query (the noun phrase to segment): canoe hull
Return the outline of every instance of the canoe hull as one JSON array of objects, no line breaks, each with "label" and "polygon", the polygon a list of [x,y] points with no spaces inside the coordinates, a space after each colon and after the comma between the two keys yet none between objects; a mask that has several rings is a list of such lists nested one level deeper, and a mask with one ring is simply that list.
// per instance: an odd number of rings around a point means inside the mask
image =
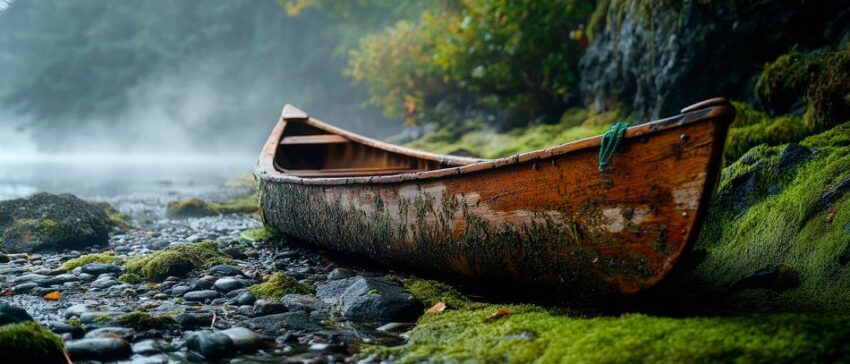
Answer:
[{"label": "canoe hull", "polygon": [[[656,284],[670,271],[695,238],[715,184],[728,123],[733,113],[723,107],[701,110],[669,119],[667,123],[642,126],[659,130],[629,131],[605,174],[598,171],[598,146],[553,149],[491,162],[493,166],[474,166],[429,178],[396,178],[371,183],[361,180],[332,183],[311,183],[258,171],[264,222],[295,238],[323,247],[397,266],[490,281],[533,285],[583,297],[632,294]],[[689,119],[700,118],[699,122],[685,122]]]}]

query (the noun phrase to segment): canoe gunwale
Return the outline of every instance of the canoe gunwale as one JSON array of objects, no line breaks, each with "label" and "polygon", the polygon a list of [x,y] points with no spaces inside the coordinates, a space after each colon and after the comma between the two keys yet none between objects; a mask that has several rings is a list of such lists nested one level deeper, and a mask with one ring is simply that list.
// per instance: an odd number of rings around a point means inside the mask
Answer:
[{"label": "canoe gunwale", "polygon": [[[436,154],[399,146],[365,137],[330,125],[311,117],[304,118],[303,112],[296,114],[301,121],[306,121],[312,126],[318,127],[334,134],[341,135],[354,141],[396,153],[448,163],[463,164],[457,166],[428,171],[377,176],[351,177],[326,177],[306,178],[287,174],[277,170],[274,163],[275,155],[287,120],[296,119],[287,116],[287,111],[291,106],[287,105],[284,112],[267,141],[260,155],[255,174],[260,180],[307,185],[339,185],[396,183],[431,179],[468,174],[535,160],[542,160],[585,149],[598,147],[601,142],[601,136],[590,137],[543,149],[492,160],[485,160]],[[718,119],[733,120],[735,110],[725,99],[718,98],[704,101],[683,109],[684,113],[671,117],[629,127],[624,134],[624,138],[631,139],[648,135],[684,125]],[[704,108],[695,109],[694,106],[704,105]]]}]

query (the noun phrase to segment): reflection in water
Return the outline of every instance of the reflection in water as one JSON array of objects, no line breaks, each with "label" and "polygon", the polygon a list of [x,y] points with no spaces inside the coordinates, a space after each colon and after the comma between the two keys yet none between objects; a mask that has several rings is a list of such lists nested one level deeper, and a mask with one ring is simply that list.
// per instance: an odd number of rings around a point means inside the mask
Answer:
[{"label": "reflection in water", "polygon": [[163,194],[175,191],[190,193],[194,190],[203,190],[221,185],[227,179],[251,171],[257,156],[170,156],[100,154],[74,155],[50,155],[11,153],[0,154],[0,199],[16,198],[40,191],[55,193],[73,193],[84,197],[121,195],[137,193],[148,193]]}]

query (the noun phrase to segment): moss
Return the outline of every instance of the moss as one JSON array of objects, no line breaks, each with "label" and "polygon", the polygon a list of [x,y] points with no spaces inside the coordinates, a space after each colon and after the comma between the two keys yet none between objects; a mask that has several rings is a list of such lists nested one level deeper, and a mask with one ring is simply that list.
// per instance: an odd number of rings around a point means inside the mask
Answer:
[{"label": "moss", "polygon": [[282,273],[275,273],[269,277],[268,281],[248,287],[248,291],[256,297],[261,298],[275,300],[279,300],[284,296],[288,294],[310,294],[314,292],[313,287],[300,283],[292,277]]},{"label": "moss", "polygon": [[[410,332],[407,344],[397,347],[368,347],[365,352],[401,363],[428,362],[508,362],[513,363],[544,362],[804,362],[848,360],[850,355],[844,344],[850,332],[850,319],[827,317],[822,318],[799,315],[776,315],[737,317],[709,317],[673,318],[634,314],[615,316],[584,317],[560,314],[533,305],[487,305],[476,309],[457,310],[425,315]],[[511,313],[496,320],[487,320],[496,310],[506,310]]]},{"label": "moss", "polygon": [[76,328],[82,332],[85,332],[85,328],[80,320],[75,318],[76,319],[73,319],[65,320],[65,323],[72,326]]},{"label": "moss", "polygon": [[166,209],[167,215],[172,218],[182,218],[212,216],[227,213],[254,213],[258,211],[258,198],[256,192],[237,196],[220,202],[209,202],[196,198],[174,201],[168,203]]},{"label": "moss", "polygon": [[240,237],[248,240],[255,241],[265,241],[274,239],[280,236],[280,233],[276,230],[272,228],[266,227],[262,227],[260,228],[248,229],[241,232]]},{"label": "moss", "polygon": [[75,268],[83,266],[88,264],[95,263],[105,264],[112,263],[120,259],[113,254],[114,253],[109,252],[103,253],[88,254],[80,256],[76,258],[71,259],[62,264],[61,268],[67,271],[71,271]]},{"label": "moss", "polygon": [[841,263],[841,255],[850,245],[850,231],[844,227],[850,224],[850,144],[850,122],[804,140],[799,144],[807,148],[796,157],[783,146],[755,148],[723,171],[718,194],[706,219],[697,247],[705,251],[704,261],[682,277],[680,289],[688,291],[688,287],[723,290],[734,282],[746,278],[767,267],[786,266],[797,273],[799,287],[778,292],[771,289],[748,289],[734,292],[722,297],[712,294],[715,302],[724,299],[724,304],[737,310],[825,312],[850,313],[850,268]]},{"label": "moss", "polygon": [[133,312],[119,317],[114,321],[122,327],[127,327],[142,331],[170,329],[179,326],[176,320],[170,315],[155,316],[144,312]]},{"label": "moss", "polygon": [[565,112],[558,124],[549,124],[535,125],[524,128],[518,128],[504,133],[500,133],[487,129],[479,122],[469,121],[459,127],[445,128],[437,130],[408,144],[412,147],[439,153],[452,153],[458,151],[464,151],[470,154],[484,158],[498,158],[548,147],[604,133],[613,121],[622,117],[621,111],[615,111],[598,114],[590,114],[586,109],[570,109]]},{"label": "moss", "polygon": [[802,54],[793,50],[787,54],[781,56],[766,66],[757,81],[754,91],[757,99],[762,106],[774,114],[782,114],[790,112],[797,105],[806,104],[806,112],[804,118],[812,129],[822,131],[840,123],[850,120],[850,45],[846,45],[839,50]]},{"label": "moss", "polygon": [[219,264],[227,264],[232,263],[232,259],[219,251],[214,241],[206,241],[205,242],[172,246],[144,257],[133,259],[125,264],[128,273],[132,273],[144,278],[154,280],[160,280],[170,276],[181,276],[195,269],[206,268]]},{"label": "moss", "polygon": [[110,204],[106,202],[98,202],[93,204],[103,209],[107,216],[114,225],[119,228],[124,230],[128,229],[132,227],[131,219],[129,215],[124,213],[120,211]]},{"label": "moss", "polygon": [[0,327],[0,357],[2,357],[4,362],[15,363],[64,363],[64,345],[62,339],[34,322],[22,322],[24,323],[11,324]]},{"label": "moss", "polygon": [[246,187],[256,187],[256,181],[254,176],[252,172],[247,172],[236,176],[225,181],[224,186],[233,188]]},{"label": "moss", "polygon": [[141,283],[141,278],[138,274],[132,273],[125,273],[120,275],[117,279],[120,283],[121,282],[129,284],[137,284]]},{"label": "moss", "polygon": [[811,134],[811,130],[807,125],[804,119],[800,116],[788,115],[773,118],[763,112],[755,110],[752,106],[739,102],[733,102],[737,112],[736,119],[731,126],[724,151],[725,158],[732,161],[736,160],[753,147],[761,144],[776,145],[793,142],[798,142]]},{"label": "moss", "polygon": [[474,302],[450,285],[438,281],[419,279],[404,279],[404,286],[418,299],[428,308],[439,302],[444,302],[449,309],[461,309],[470,308],[483,305]]},{"label": "moss", "polygon": [[15,219],[11,225],[3,234],[4,238],[10,240],[15,240],[26,243],[41,242],[39,245],[52,246],[60,246],[67,242],[71,242],[70,247],[81,245],[78,238],[78,231],[70,224],[50,219]]}]

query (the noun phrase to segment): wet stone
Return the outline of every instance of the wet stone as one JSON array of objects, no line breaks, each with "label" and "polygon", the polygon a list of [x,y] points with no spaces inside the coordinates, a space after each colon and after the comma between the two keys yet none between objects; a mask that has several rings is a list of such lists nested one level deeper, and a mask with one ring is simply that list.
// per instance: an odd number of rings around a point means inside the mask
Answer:
[{"label": "wet stone", "polygon": [[132,344],[132,351],[134,354],[147,355],[159,354],[160,353],[172,351],[172,348],[167,344],[159,340],[153,339],[146,339]]},{"label": "wet stone", "polygon": [[173,316],[174,318],[183,329],[194,329],[202,327],[209,327],[212,321],[212,314],[204,313],[181,313]]},{"label": "wet stone", "polygon": [[241,324],[251,328],[259,328],[266,332],[276,333],[281,330],[287,330],[295,332],[310,332],[320,330],[324,328],[317,322],[312,319],[308,314],[301,312],[289,312],[285,313],[262,316],[243,321]]},{"label": "wet stone", "polygon": [[335,269],[331,271],[328,275],[328,280],[336,280],[348,278],[355,276],[355,274],[349,270],[344,268],[335,268]]},{"label": "wet stone", "polygon": [[211,300],[220,297],[220,292],[213,290],[202,290],[200,291],[194,291],[188,292],[182,296],[186,301],[200,301]]},{"label": "wet stone", "polygon": [[91,288],[104,289],[117,285],[122,284],[116,280],[116,279],[112,277],[109,277],[105,278],[99,278],[90,284]]},{"label": "wet stone", "polygon": [[245,283],[237,279],[230,277],[224,277],[216,280],[214,284],[215,288],[221,291],[225,292],[229,292],[236,289],[243,288]]},{"label": "wet stone", "polygon": [[222,333],[209,331],[204,330],[192,333],[188,337],[186,341],[186,346],[189,350],[199,354],[209,360],[214,360],[232,356],[237,351],[236,347],[230,337]]},{"label": "wet stone", "polygon": [[121,267],[113,264],[90,263],[82,266],[81,272],[94,275],[98,275],[110,273],[114,273],[115,274],[120,273],[124,270]]},{"label": "wet stone", "polygon": [[243,276],[242,270],[237,267],[231,265],[227,265],[221,264],[223,265],[217,265],[212,267],[208,270],[208,274],[216,276]]},{"label": "wet stone", "polygon": [[286,306],[289,311],[304,311],[308,312],[317,311],[323,311],[327,309],[328,305],[318,298],[312,295],[294,294],[288,294],[282,298],[282,303]]},{"label": "wet stone", "polygon": [[95,329],[86,333],[84,337],[87,339],[102,338],[119,338],[127,340],[132,340],[136,333],[134,329],[122,327],[104,327],[102,328]]},{"label": "wet stone", "polygon": [[73,361],[94,360],[105,361],[122,359],[132,355],[132,349],[129,343],[125,340],[117,338],[99,338],[95,339],[86,339],[68,342],[65,346],[67,352]]},{"label": "wet stone", "polygon": [[253,352],[265,346],[265,342],[271,340],[271,338],[264,336],[244,327],[235,327],[221,331],[221,333],[229,337],[238,351],[245,352]]},{"label": "wet stone", "polygon": [[274,314],[286,312],[287,310],[286,306],[282,303],[274,301],[263,299],[259,299],[254,303],[253,308],[253,316],[261,316]]},{"label": "wet stone", "polygon": [[78,277],[72,274],[62,274],[55,276],[42,280],[36,282],[39,286],[44,287],[48,287],[56,285],[61,285],[68,282],[74,282],[79,281]]},{"label": "wet stone", "polygon": [[0,326],[17,323],[29,321],[33,321],[32,317],[27,313],[27,311],[20,307],[3,302],[4,303],[0,303]]},{"label": "wet stone", "polygon": [[84,334],[84,330],[80,327],[63,322],[51,322],[46,325],[51,331],[59,335],[65,334],[69,334],[73,338],[81,338]]}]

